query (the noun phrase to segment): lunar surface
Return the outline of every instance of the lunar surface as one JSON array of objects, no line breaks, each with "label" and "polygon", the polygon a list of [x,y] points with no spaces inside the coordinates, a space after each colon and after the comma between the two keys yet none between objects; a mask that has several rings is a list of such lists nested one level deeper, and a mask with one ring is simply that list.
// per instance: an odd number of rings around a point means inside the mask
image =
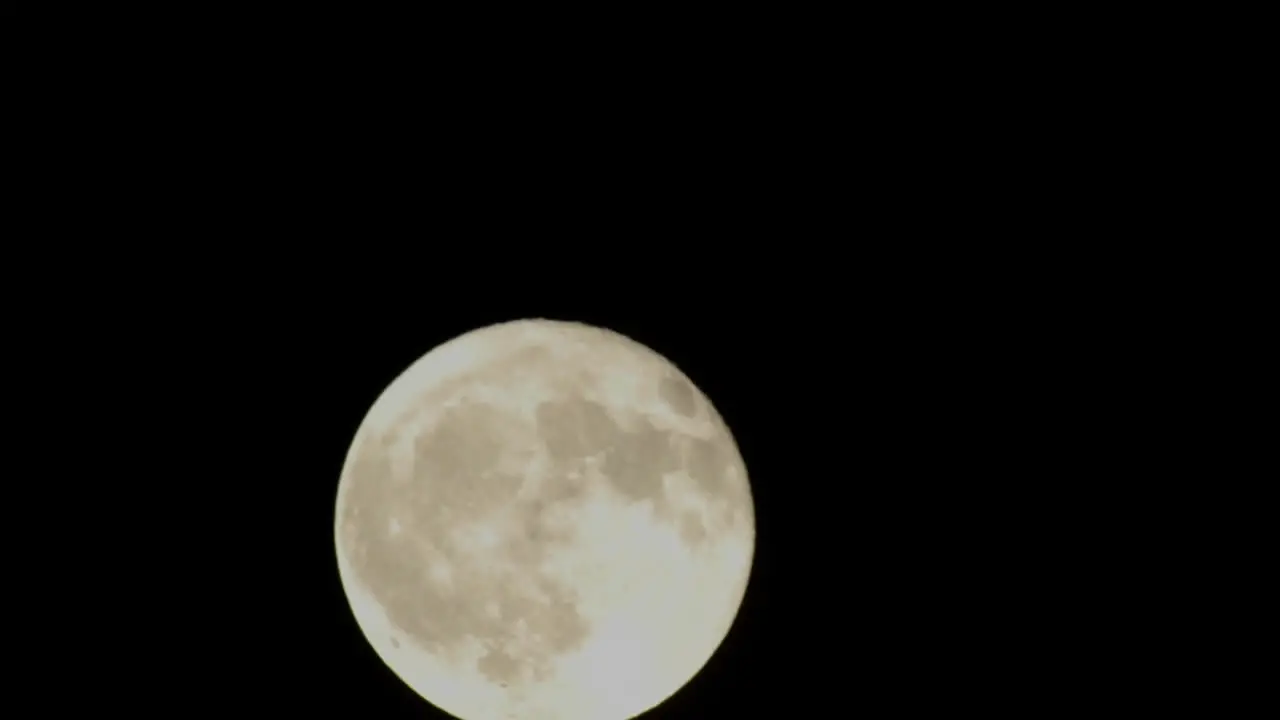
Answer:
[{"label": "lunar surface", "polygon": [[425,700],[463,720],[626,720],[656,706],[680,689],[703,667],[729,631],[745,592],[754,549],[754,513],[745,468],[728,428],[704,395],[674,365],[647,347],[613,332],[577,324],[534,320],[491,326],[461,336],[425,354],[390,385],[369,410],[349,450],[338,489],[335,531],[339,572],[356,621],[384,663]]}]

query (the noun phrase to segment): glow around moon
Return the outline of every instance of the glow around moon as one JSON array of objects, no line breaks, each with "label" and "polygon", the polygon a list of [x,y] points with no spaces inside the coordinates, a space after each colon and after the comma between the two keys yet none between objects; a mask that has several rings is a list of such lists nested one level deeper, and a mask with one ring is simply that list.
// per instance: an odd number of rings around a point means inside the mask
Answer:
[{"label": "glow around moon", "polygon": [[727,428],[706,397],[673,364],[641,345],[610,331],[560,322],[522,321],[476,330],[430,351],[392,383],[369,411],[349,451],[339,486],[335,528],[339,571],[356,620],[374,650],[393,671],[427,701],[464,720],[625,720],[660,704],[696,675],[724,639],[742,601],[754,549],[754,514],[744,466]]}]

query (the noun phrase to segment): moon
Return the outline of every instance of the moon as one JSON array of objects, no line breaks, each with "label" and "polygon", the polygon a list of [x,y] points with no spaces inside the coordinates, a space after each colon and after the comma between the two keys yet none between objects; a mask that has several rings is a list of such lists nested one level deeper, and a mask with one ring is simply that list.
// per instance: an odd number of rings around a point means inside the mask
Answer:
[{"label": "moon", "polygon": [[381,660],[424,700],[463,720],[626,720],[657,706],[690,681],[712,656],[730,629],[745,594],[755,543],[754,509],[744,463],[729,430],[706,396],[673,363],[636,341],[602,328],[549,320],[520,320],[471,331],[429,351],[392,382],[369,409],[350,446],[338,485],[335,536],[339,574],[356,622]]}]

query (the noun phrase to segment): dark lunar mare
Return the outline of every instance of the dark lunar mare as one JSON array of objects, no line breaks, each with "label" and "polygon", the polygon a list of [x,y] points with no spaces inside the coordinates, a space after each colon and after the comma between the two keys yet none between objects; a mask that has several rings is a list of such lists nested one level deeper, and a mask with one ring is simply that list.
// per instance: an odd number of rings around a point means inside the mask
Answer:
[{"label": "dark lunar mare", "polygon": [[[514,500],[523,478],[497,470],[501,449],[487,428],[493,427],[498,410],[484,405],[461,405],[447,411],[433,430],[415,441],[414,476],[406,483],[395,483],[391,477],[387,444],[375,436],[362,445],[351,470],[343,528],[353,572],[384,608],[391,622],[426,650],[450,659],[471,638],[490,649],[476,667],[494,683],[517,683],[525,663],[536,673],[547,673],[546,660],[580,647],[591,629],[576,610],[573,589],[546,580],[539,585],[546,598],[527,597],[494,566],[475,566],[458,553],[448,532],[459,520],[478,519]],[[500,645],[513,637],[515,622],[522,617],[533,628],[545,628],[540,646],[518,661],[503,654]],[[430,578],[430,566],[411,539],[420,538],[449,558],[453,586],[445,589]],[[553,537],[542,543],[536,539],[510,547],[512,561],[532,567],[544,558]],[[398,518],[405,532],[394,535],[386,531],[392,517]],[[489,600],[500,608],[497,618],[485,610]]]}]

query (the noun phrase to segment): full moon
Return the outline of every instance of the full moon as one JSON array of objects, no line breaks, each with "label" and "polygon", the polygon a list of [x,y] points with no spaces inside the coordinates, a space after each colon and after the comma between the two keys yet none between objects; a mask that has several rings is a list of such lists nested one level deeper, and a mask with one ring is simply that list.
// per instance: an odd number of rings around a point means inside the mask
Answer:
[{"label": "full moon", "polygon": [[411,365],[376,399],[353,438],[339,481],[334,522],[338,570],[357,624],[383,662],[424,700],[463,720],[627,720],[659,705],[695,677],[725,638],[743,600],[754,552],[755,518],[746,470],[731,433],[706,396],[671,362],[639,343],[609,330],[558,321],[524,320],[481,328],[438,346]]}]

